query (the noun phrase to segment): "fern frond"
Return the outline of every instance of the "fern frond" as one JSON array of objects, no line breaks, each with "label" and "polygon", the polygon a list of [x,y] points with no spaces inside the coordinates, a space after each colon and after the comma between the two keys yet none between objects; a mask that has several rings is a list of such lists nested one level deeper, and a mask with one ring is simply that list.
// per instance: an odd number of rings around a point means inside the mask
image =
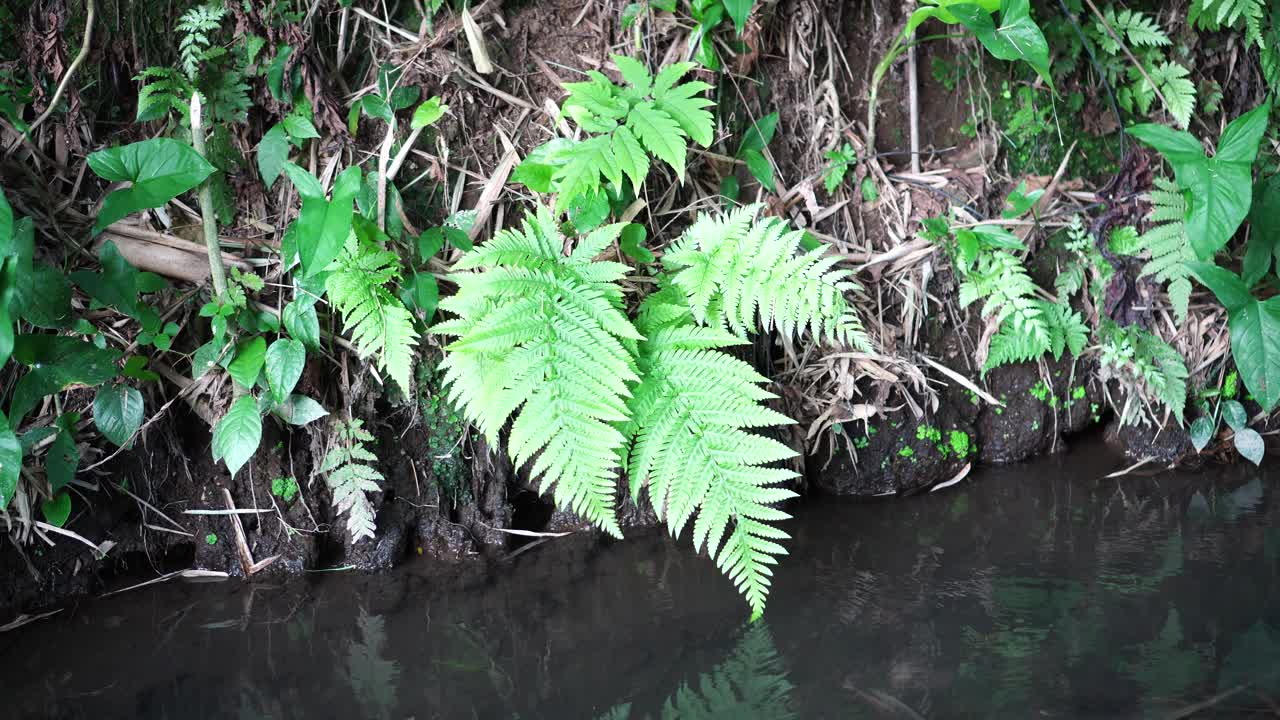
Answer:
[{"label": "fern frond", "polygon": [[375,513],[366,493],[382,491],[379,482],[385,482],[385,478],[371,463],[376,463],[376,457],[364,447],[364,443],[373,441],[372,435],[363,429],[363,420],[353,419],[350,423],[338,421],[334,428],[334,445],[327,454],[316,474],[325,475],[325,481],[331,491],[335,514],[348,514],[347,527],[354,543],[364,538],[373,538],[375,529]]},{"label": "fern frond", "polygon": [[[1166,61],[1148,68],[1149,78],[1160,90],[1169,113],[1182,128],[1187,128],[1196,106],[1197,88],[1189,78],[1190,70],[1178,63]],[[1151,85],[1145,77],[1133,81],[1141,84],[1141,92],[1155,94],[1150,89]]]},{"label": "fern frond", "polygon": [[777,441],[746,430],[788,424],[793,421],[762,404],[775,396],[758,386],[767,381],[744,362],[716,349],[743,341],[720,329],[697,326],[685,308],[662,310],[649,309],[641,316],[651,320],[662,316],[666,321],[640,324],[647,338],[639,343],[639,365],[643,378],[628,403],[631,417],[623,429],[631,441],[626,463],[634,497],[644,485],[657,514],[677,537],[696,514],[692,540],[699,551],[705,546],[721,570],[736,584],[757,617],[763,611],[776,558],[786,553],[778,542],[789,536],[769,524],[790,517],[774,506],[796,495],[781,485],[797,475],[790,470],[767,466],[796,455],[791,449]]},{"label": "fern frond", "polygon": [[583,130],[594,136],[575,143],[563,153],[564,162],[556,169],[552,178],[557,196],[556,209],[559,213],[570,207],[576,199],[599,191],[601,177],[621,188],[625,176],[637,193],[651,166],[650,157],[657,158],[672,168],[683,182],[687,157],[687,143],[691,140],[707,148],[713,141],[714,118],[706,108],[714,103],[702,95],[711,86],[699,81],[676,84],[693,67],[693,63],[680,63],[664,69],[654,78],[638,60],[615,55],[613,59],[628,85],[620,88],[598,71],[589,72],[587,81],[564,84],[569,94],[562,107],[562,113],[570,117]]},{"label": "fern frond", "polygon": [[[1127,37],[1130,44],[1136,47],[1163,47],[1171,45],[1171,40],[1154,19],[1139,11],[1122,10],[1117,13],[1113,7],[1107,7],[1103,14],[1111,28],[1121,37]],[[1100,20],[1095,25],[1102,49],[1109,54],[1114,55],[1121,52],[1120,47]]]},{"label": "fern frond", "polygon": [[222,19],[226,12],[225,7],[220,4],[212,4],[194,7],[182,15],[176,27],[182,34],[179,47],[182,68],[191,81],[195,82],[199,74],[201,63],[207,59],[209,46],[212,42],[210,36],[220,28]]},{"label": "fern frond", "polygon": [[1267,0],[1193,0],[1189,8],[1189,20],[1201,29],[1216,30],[1225,27],[1245,29],[1246,43],[1265,49],[1266,45],[1262,26]]},{"label": "fern frond", "polygon": [[[1156,335],[1137,326],[1120,327],[1108,323],[1100,334],[1102,338],[1100,360],[1103,366],[1122,370],[1136,391],[1165,405],[1181,423],[1184,418],[1189,373],[1184,360],[1178,351]],[[1121,417],[1122,424],[1128,421],[1128,417]]]},{"label": "fern frond", "polygon": [[359,241],[352,232],[326,280],[326,295],[342,315],[344,325],[361,358],[376,356],[377,365],[404,390],[408,390],[417,333],[413,325],[413,317],[387,286],[401,275],[397,255],[370,241]]},{"label": "fern frond", "polygon": [[1042,310],[1050,335],[1050,349],[1056,359],[1060,359],[1065,351],[1069,351],[1072,355],[1077,357],[1081,355],[1088,340],[1089,327],[1079,312],[1074,310],[1064,302],[1056,303],[1042,302]]},{"label": "fern frond", "polygon": [[1197,259],[1186,233],[1184,220],[1188,205],[1187,200],[1174,182],[1164,178],[1155,178],[1155,188],[1147,196],[1152,208],[1147,217],[1149,228],[1140,238],[1140,244],[1151,256],[1141,270],[1141,276],[1152,276],[1166,285],[1175,314],[1179,324],[1185,320],[1188,310],[1191,287],[1190,279],[1191,273],[1187,264]]},{"label": "fern frond", "polygon": [[1037,289],[1020,260],[1012,253],[1002,250],[994,250],[980,256],[976,267],[964,275],[958,296],[962,307],[985,298],[982,313],[983,317],[993,317],[1000,327],[993,337],[983,373],[1004,364],[1031,360],[1051,350],[1053,344],[1049,326],[1045,316],[1045,303],[1036,297]]},{"label": "fern frond", "polygon": [[136,119],[140,122],[162,118],[171,111],[181,114],[187,110],[192,88],[185,75],[174,69],[153,66],[146,68],[133,79],[144,84],[139,92]]},{"label": "fern frond", "polygon": [[788,335],[808,330],[813,337],[866,349],[870,346],[857,314],[844,295],[859,288],[850,278],[851,271],[834,268],[839,258],[820,249],[798,254],[804,232],[791,230],[785,221],[775,218],[757,218],[762,206],[754,205],[734,210],[724,217],[704,216],[694,223],[663,257],[663,264],[673,275],[672,283],[683,291],[696,322],[727,327],[741,337],[758,324],[765,330],[776,328]]},{"label": "fern frond", "polygon": [[622,292],[616,283],[627,266],[592,261],[595,255],[621,233],[621,224],[603,228],[585,237],[571,255],[563,255],[564,240],[550,211],[540,206],[536,215],[527,215],[521,227],[502,231],[455,263],[456,294],[442,301],[439,307],[457,317],[433,327],[433,332],[456,337],[442,366],[451,398],[493,443],[506,423],[514,414],[506,449],[516,466],[530,465],[530,474],[544,492],[553,487],[556,505],[575,512],[614,535],[622,535],[615,516],[616,476],[625,439],[613,424],[627,422],[628,383],[640,382],[634,360],[623,344],[641,339],[622,311]]}]

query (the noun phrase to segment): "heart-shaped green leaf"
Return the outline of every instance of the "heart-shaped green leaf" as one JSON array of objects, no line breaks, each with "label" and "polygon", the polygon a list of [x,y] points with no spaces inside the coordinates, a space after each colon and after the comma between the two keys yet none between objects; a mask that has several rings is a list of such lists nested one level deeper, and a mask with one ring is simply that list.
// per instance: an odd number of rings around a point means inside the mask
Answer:
[{"label": "heart-shaped green leaf", "polygon": [[266,352],[265,365],[268,384],[273,400],[277,403],[284,402],[292,391],[300,378],[306,362],[306,351],[304,345],[296,340],[281,338],[272,343]]},{"label": "heart-shaped green leaf", "polygon": [[0,510],[5,509],[16,492],[20,473],[23,453],[21,444],[4,414],[0,411]]},{"label": "heart-shaped green leaf", "polygon": [[1227,243],[1249,214],[1253,195],[1252,165],[1268,123],[1269,105],[1265,103],[1230,123],[1221,136],[1217,154],[1211,158],[1206,155],[1198,141],[1188,133],[1153,124],[1139,125],[1129,129],[1129,134],[1160,152],[1173,168],[1179,188],[1188,196],[1189,204],[1186,220],[1187,234],[1197,255],[1201,260],[1208,261]]},{"label": "heart-shaped green leaf", "polygon": [[224,462],[233,476],[255,453],[261,440],[262,425],[257,402],[254,397],[247,395],[237,399],[214,428],[212,447],[213,458]]},{"label": "heart-shaped green leaf", "polygon": [[291,228],[304,275],[311,276],[323,271],[338,255],[350,232],[354,211],[354,200],[361,187],[362,177],[359,167],[349,167],[340,174],[335,181],[331,200],[326,200],[319,182],[305,170],[291,163],[285,163],[284,170],[294,183],[302,197],[302,210]]},{"label": "heart-shaped green leaf", "polygon": [[133,435],[141,425],[144,417],[144,403],[142,394],[131,386],[121,384],[99,388],[93,404],[94,423],[103,436],[116,445],[122,447],[129,443]]},{"label": "heart-shaped green leaf", "polygon": [[266,340],[259,335],[238,344],[234,358],[227,366],[227,371],[240,386],[249,389],[253,388],[256,383],[265,360],[266,348]]},{"label": "heart-shaped green leaf", "polygon": [[95,152],[88,156],[88,165],[99,177],[112,182],[132,182],[130,187],[114,191],[105,199],[94,225],[95,233],[136,211],[160,207],[177,196],[196,187],[216,169],[187,144],[168,138],[157,138]]}]

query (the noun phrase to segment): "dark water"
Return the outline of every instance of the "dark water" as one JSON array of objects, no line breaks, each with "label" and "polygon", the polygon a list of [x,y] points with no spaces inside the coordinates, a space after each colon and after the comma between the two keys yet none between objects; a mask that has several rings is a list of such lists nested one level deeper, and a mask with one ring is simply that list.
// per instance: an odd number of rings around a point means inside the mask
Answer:
[{"label": "dark water", "polygon": [[656,533],[604,548],[570,538],[545,543],[481,579],[441,581],[411,567],[396,574],[370,578],[328,573],[309,583],[245,589],[230,583],[153,587],[94,602],[0,637],[0,716],[8,718],[641,718],[645,717],[1016,718],[1263,717],[1280,713],[1280,505],[1275,472],[1230,467],[1197,474],[1100,479],[1121,464],[1092,444],[1062,458],[980,473],[956,488],[921,497],[867,505],[825,500],[801,507],[765,622],[746,627],[746,608],[709,563]]}]

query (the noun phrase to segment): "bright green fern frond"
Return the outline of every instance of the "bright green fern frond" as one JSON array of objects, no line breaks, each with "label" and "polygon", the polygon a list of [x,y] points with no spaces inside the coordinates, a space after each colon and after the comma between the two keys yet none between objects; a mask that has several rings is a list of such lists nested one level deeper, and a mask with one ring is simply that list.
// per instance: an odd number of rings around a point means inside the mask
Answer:
[{"label": "bright green fern frond", "polygon": [[626,462],[634,496],[646,486],[654,509],[677,536],[694,516],[693,541],[699,551],[703,546],[744,595],[755,617],[763,611],[776,558],[786,552],[778,542],[787,535],[769,524],[789,518],[774,506],[796,495],[781,485],[796,475],[790,470],[767,466],[794,456],[794,452],[782,443],[746,430],[792,423],[790,419],[762,404],[775,396],[758,386],[767,381],[746,363],[715,349],[741,341],[720,329],[696,326],[688,314],[681,323],[677,313],[664,313],[650,308],[642,317],[677,317],[660,323],[640,326],[648,338],[639,343],[642,380],[628,402],[631,417],[623,430],[631,442]]},{"label": "bright green fern frond", "polygon": [[663,257],[664,266],[672,272],[674,285],[683,291],[694,318],[700,323],[720,325],[743,337],[757,326],[766,330],[777,329],[788,336],[808,330],[813,337],[865,348],[870,347],[859,319],[844,294],[857,289],[849,271],[835,268],[839,258],[825,253],[822,248],[799,254],[803,233],[791,230],[785,221],[775,218],[756,219],[762,206],[754,205],[735,210],[722,217],[704,216],[694,223]]},{"label": "bright green fern frond", "polygon": [[181,114],[187,111],[192,88],[186,77],[180,72],[171,68],[155,67],[148,67],[133,79],[143,83],[138,96],[138,103],[136,119],[140,122],[163,118],[171,111]]},{"label": "bright green fern frond", "polygon": [[347,526],[353,542],[358,542],[363,538],[373,538],[375,529],[375,513],[366,493],[382,491],[379,482],[385,482],[385,477],[371,464],[376,462],[376,456],[364,447],[365,443],[374,441],[372,435],[363,429],[363,420],[355,419],[348,423],[339,421],[334,426],[334,445],[326,455],[316,474],[325,476],[325,481],[332,493],[332,504],[337,515],[348,514]]},{"label": "bright green fern frond", "polygon": [[1020,260],[1010,252],[998,250],[981,255],[975,268],[964,274],[959,293],[961,305],[966,306],[980,299],[985,299],[982,311],[983,317],[992,317],[1000,326],[993,338],[983,372],[1008,363],[1032,360],[1050,350],[1053,344],[1048,321],[1045,317],[1045,303],[1037,297],[1037,288]]},{"label": "bright green fern frond", "polygon": [[1216,30],[1226,27],[1239,29],[1242,25],[1246,33],[1246,43],[1266,48],[1263,27],[1264,12],[1268,0],[1192,0],[1188,13],[1190,21],[1201,29]]},{"label": "bright green fern frond", "polygon": [[352,232],[326,280],[326,295],[342,315],[344,325],[361,358],[375,356],[377,365],[404,390],[408,390],[417,333],[413,325],[413,317],[387,286],[401,276],[397,255],[370,241],[359,241]]},{"label": "bright green fern frond", "polygon": [[199,75],[201,63],[206,59],[211,41],[211,35],[219,29],[226,11],[222,4],[212,4],[197,6],[184,13],[177,24],[177,28],[182,34],[179,46],[182,69],[193,83]]},{"label": "bright green fern frond", "polygon": [[1149,229],[1140,237],[1140,244],[1150,255],[1150,259],[1143,265],[1142,276],[1154,276],[1158,281],[1165,284],[1178,322],[1183,322],[1187,315],[1192,287],[1190,280],[1191,274],[1187,264],[1198,259],[1187,236],[1184,220],[1187,208],[1187,201],[1174,182],[1163,178],[1155,178],[1156,187],[1147,196],[1152,206],[1147,218]]},{"label": "bright green fern frond", "polygon": [[621,232],[621,224],[603,228],[581,239],[572,253],[564,255],[565,241],[547,208],[526,216],[521,228],[504,230],[463,257],[451,278],[459,287],[456,294],[440,302],[440,308],[457,317],[434,326],[433,331],[455,337],[442,364],[450,397],[493,443],[513,416],[506,449],[516,466],[530,466],[530,474],[544,492],[552,488],[557,506],[573,511],[617,537],[621,534],[615,515],[616,480],[625,439],[616,426],[628,421],[629,384],[640,382],[635,360],[624,346],[641,338],[622,311],[622,293],[617,283],[627,266],[593,260]]},{"label": "bright green fern frond", "polygon": [[[1121,37],[1126,37],[1131,45],[1138,47],[1163,47],[1172,44],[1168,36],[1154,19],[1139,11],[1122,10],[1117,13],[1114,8],[1108,7],[1103,13],[1107,24]],[[1095,22],[1096,37],[1100,39],[1100,45],[1104,51],[1111,55],[1115,55],[1121,52],[1121,48],[1102,21]]]},{"label": "bright green fern frond", "polygon": [[[1187,128],[1196,106],[1197,88],[1189,78],[1190,71],[1184,66],[1178,63],[1166,61],[1147,69],[1150,79],[1160,90],[1170,114],[1183,129]],[[1154,95],[1146,78],[1138,76],[1133,81],[1141,87],[1140,92],[1145,96]]]},{"label": "bright green fern frond", "polygon": [[1065,303],[1056,304],[1042,301],[1043,316],[1050,333],[1050,349],[1056,359],[1061,359],[1064,351],[1068,351],[1075,357],[1081,356],[1089,336],[1089,327],[1080,314]]},{"label": "bright green fern frond", "polygon": [[654,78],[638,60],[614,55],[614,61],[627,83],[625,87],[614,85],[602,72],[590,71],[586,81],[564,84],[569,94],[561,110],[590,136],[554,153],[550,186],[557,193],[556,210],[563,213],[577,200],[600,191],[602,178],[622,189],[624,178],[630,181],[637,193],[651,168],[651,158],[657,158],[673,169],[680,180],[684,179],[689,140],[708,148],[714,139],[714,118],[706,108],[715,103],[703,95],[712,86],[699,81],[676,84],[694,65],[682,63],[665,68]]}]

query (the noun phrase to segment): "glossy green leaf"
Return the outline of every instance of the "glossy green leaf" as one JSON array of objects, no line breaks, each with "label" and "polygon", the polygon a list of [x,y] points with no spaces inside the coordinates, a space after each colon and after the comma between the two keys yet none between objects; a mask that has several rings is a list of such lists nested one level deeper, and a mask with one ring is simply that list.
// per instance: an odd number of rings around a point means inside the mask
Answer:
[{"label": "glossy green leaf", "polygon": [[755,3],[755,0],[723,0],[724,7],[727,13],[734,23],[737,34],[740,35],[744,32],[746,21]]},{"label": "glossy green leaf", "polygon": [[1248,421],[1248,417],[1245,409],[1239,401],[1233,400],[1227,400],[1222,403],[1221,409],[1223,420],[1235,431],[1239,431],[1247,426]]},{"label": "glossy green leaf", "polygon": [[47,523],[60,528],[64,527],[70,516],[72,505],[70,494],[64,490],[56,494],[53,499],[45,501],[41,504],[41,512]]},{"label": "glossy green leaf", "polygon": [[22,318],[36,327],[47,329],[64,329],[70,327],[73,322],[71,303],[72,290],[66,273],[43,262],[35,264],[26,282],[19,276],[17,284],[17,291],[14,301]]},{"label": "glossy green leaf", "polygon": [[292,394],[282,403],[278,404],[272,409],[272,413],[288,424],[296,426],[303,426],[328,415],[327,411],[317,402],[313,399],[304,395]]},{"label": "glossy green leaf", "polygon": [[20,474],[23,453],[21,444],[4,413],[0,411],[0,510],[5,509],[16,492],[18,482]]},{"label": "glossy green leaf", "polygon": [[768,159],[761,153],[755,150],[745,150],[741,156],[754,178],[768,191],[776,193],[776,187],[773,168]]},{"label": "glossy green leaf", "polygon": [[117,371],[115,363],[120,357],[119,350],[98,348],[93,344],[74,337],[42,335],[18,335],[12,359],[29,367],[29,371],[22,376],[14,390],[10,408],[9,420],[15,428],[19,426],[26,414],[46,396],[74,385],[97,386],[115,377]]},{"label": "glossy green leaf", "polygon": [[423,321],[430,323],[435,313],[439,298],[438,280],[429,272],[414,272],[407,280],[402,288],[400,299],[410,310],[421,312]]},{"label": "glossy green leaf", "polygon": [[169,138],[157,138],[95,152],[88,156],[88,165],[100,177],[111,182],[132,182],[131,186],[113,192],[107,196],[95,221],[94,230],[98,231],[134,212],[159,207],[181,194],[194,188],[214,172],[215,168],[203,158],[189,145]]},{"label": "glossy green leaf", "polygon": [[284,165],[288,160],[290,150],[289,135],[282,124],[275,124],[263,136],[258,146],[256,159],[258,169],[267,188],[271,187],[284,169]]},{"label": "glossy green leaf", "polygon": [[1260,434],[1252,429],[1246,428],[1235,432],[1234,444],[1240,455],[1255,465],[1260,465],[1265,453],[1265,443]]},{"label": "glossy green leaf", "polygon": [[1035,70],[1049,87],[1053,87],[1049,63],[1049,46],[1043,34],[1030,15],[1030,0],[1003,0],[1000,4],[1000,23],[998,27],[992,14],[982,6],[969,3],[950,5],[947,9],[957,20],[974,33],[985,48],[997,59],[1009,61],[1023,61]]},{"label": "glossy green leaf", "polygon": [[14,218],[12,209],[2,189],[0,189],[0,257],[5,257],[17,254],[17,249],[13,246],[14,230]]},{"label": "glossy green leaf", "polygon": [[1202,451],[1212,439],[1215,431],[1214,423],[1210,418],[1201,416],[1192,423],[1189,433],[1190,441],[1198,453]]},{"label": "glossy green leaf", "polygon": [[124,447],[143,423],[144,415],[144,402],[142,394],[131,386],[121,384],[101,387],[96,393],[93,405],[93,414],[94,424],[104,437],[117,446]]},{"label": "glossy green leaf", "polygon": [[1244,278],[1247,285],[1251,288],[1268,273],[1271,268],[1273,258],[1280,257],[1280,173],[1255,184],[1249,218],[1250,230],[1248,244],[1244,261]]},{"label": "glossy green leaf", "polygon": [[51,488],[55,493],[68,485],[74,479],[80,460],[79,452],[75,442],[75,424],[79,419],[78,413],[65,413],[54,422],[59,431],[48,451],[45,461],[46,474]]},{"label": "glossy green leaf", "polygon": [[238,343],[234,357],[227,367],[228,372],[239,385],[245,388],[250,389],[254,387],[264,364],[266,352],[266,340],[260,336],[256,336]]},{"label": "glossy green leaf", "polygon": [[762,152],[774,136],[779,119],[779,113],[773,112],[754,122],[745,132],[739,148],[739,155],[746,151],[751,150]]},{"label": "glossy green leaf", "polygon": [[306,350],[303,344],[296,340],[281,338],[272,343],[266,352],[265,367],[269,390],[273,399],[277,403],[284,402],[292,391],[301,377],[306,361]]},{"label": "glossy green leaf", "polygon": [[273,98],[280,102],[289,103],[292,99],[292,90],[291,83],[286,86],[285,69],[293,49],[287,45],[279,46],[275,55],[267,70],[268,88]]},{"label": "glossy green leaf", "polygon": [[1268,122],[1269,106],[1265,103],[1231,122],[1223,132],[1216,155],[1211,158],[1205,154],[1199,142],[1188,133],[1157,125],[1139,125],[1129,129],[1129,134],[1160,152],[1173,168],[1179,188],[1188,196],[1189,206],[1186,221],[1187,235],[1198,257],[1207,262],[1227,243],[1249,214],[1253,195],[1252,166]]},{"label": "glossy green leaf", "polygon": [[295,299],[286,305],[282,312],[283,325],[290,336],[299,341],[307,348],[319,351],[320,345],[320,331],[317,314],[314,304]]},{"label": "glossy green leaf", "polygon": [[1227,270],[1210,263],[1202,262],[1193,262],[1187,264],[1198,280],[1212,291],[1223,306],[1230,312],[1241,308],[1254,301],[1248,287],[1239,277]]},{"label": "glossy green leaf", "polygon": [[411,120],[410,128],[415,130],[435,124],[448,110],[448,104],[443,104],[439,96],[434,96],[421,104],[415,111]]},{"label": "glossy green leaf", "polygon": [[361,187],[362,177],[359,167],[349,167],[340,174],[335,181],[331,200],[326,200],[318,182],[306,170],[287,162],[283,168],[302,195],[302,209],[293,227],[297,244],[297,251],[305,275],[311,276],[323,271],[337,256],[350,233],[354,212],[354,200]]},{"label": "glossy green leaf", "polygon": [[1264,302],[1253,301],[1229,313],[1229,328],[1233,359],[1238,367],[1246,388],[1251,392],[1264,411],[1270,413],[1280,402],[1280,295]]},{"label": "glossy green leaf", "polygon": [[647,229],[639,223],[629,223],[622,230],[619,237],[619,249],[626,256],[642,264],[654,262],[655,258],[654,254],[644,245],[647,239]]},{"label": "glossy green leaf", "polygon": [[221,460],[225,463],[233,477],[253,455],[261,442],[262,424],[257,401],[254,397],[247,395],[237,399],[216,425],[213,432],[212,453],[215,461]]},{"label": "glossy green leaf", "polygon": [[311,120],[299,114],[294,113],[285,117],[282,122],[283,128],[287,133],[289,138],[295,142],[310,139],[321,137]]}]

